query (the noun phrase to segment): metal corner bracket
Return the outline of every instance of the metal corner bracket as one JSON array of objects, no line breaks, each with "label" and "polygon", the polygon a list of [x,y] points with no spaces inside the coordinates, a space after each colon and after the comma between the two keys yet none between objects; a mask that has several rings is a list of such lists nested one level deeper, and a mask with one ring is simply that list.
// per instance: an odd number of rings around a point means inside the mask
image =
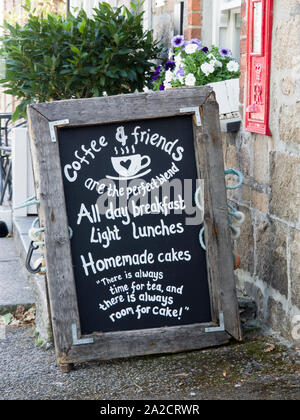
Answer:
[{"label": "metal corner bracket", "polygon": [[185,107],[187,108],[182,108],[180,109],[180,113],[195,113],[196,120],[196,124],[198,127],[202,126],[200,114],[199,109],[199,107]]},{"label": "metal corner bracket", "polygon": [[76,324],[72,324],[72,335],[73,345],[94,344],[94,340],[95,339],[91,338],[78,339],[77,333],[77,329]]},{"label": "metal corner bracket", "polygon": [[223,312],[220,312],[219,315],[220,326],[218,327],[214,327],[206,328],[205,331],[206,333],[215,332],[221,332],[225,331],[224,314]]},{"label": "metal corner bracket", "polygon": [[50,135],[51,139],[52,142],[56,142],[56,136],[55,127],[61,127],[69,124],[69,119],[63,119],[65,120],[61,120],[53,121],[49,122]]}]

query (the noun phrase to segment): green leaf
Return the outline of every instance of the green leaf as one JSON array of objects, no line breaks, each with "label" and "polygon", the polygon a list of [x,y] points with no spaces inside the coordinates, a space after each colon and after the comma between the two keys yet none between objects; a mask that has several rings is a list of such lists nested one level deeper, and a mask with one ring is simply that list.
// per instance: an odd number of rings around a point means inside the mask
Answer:
[{"label": "green leaf", "polygon": [[118,34],[114,34],[113,37],[114,40],[117,45],[119,45],[120,40]]},{"label": "green leaf", "polygon": [[6,314],[1,316],[2,322],[3,320],[4,325],[7,325],[5,326],[9,325],[13,317],[14,316],[10,313],[8,313]]},{"label": "green leaf", "polygon": [[119,72],[122,77],[126,78],[127,76],[127,72],[125,70],[121,69],[120,68]]},{"label": "green leaf", "polygon": [[82,34],[84,31],[86,25],[86,21],[84,20],[82,20],[79,26],[79,28],[78,28],[80,33]]},{"label": "green leaf", "polygon": [[72,52],[76,53],[79,57],[81,54],[80,50],[75,46],[73,45],[71,45],[71,48]]},{"label": "green leaf", "polygon": [[70,31],[72,28],[72,22],[70,21],[68,21],[65,27],[66,29],[66,31]]},{"label": "green leaf", "polygon": [[100,78],[100,84],[103,88],[105,85],[106,79],[104,75],[101,75]]},{"label": "green leaf", "polygon": [[132,10],[137,11],[137,6],[134,2],[130,2],[130,6]]},{"label": "green leaf", "polygon": [[121,55],[125,55],[130,53],[131,52],[133,51],[129,49],[120,49],[119,51],[118,49],[118,54]]}]

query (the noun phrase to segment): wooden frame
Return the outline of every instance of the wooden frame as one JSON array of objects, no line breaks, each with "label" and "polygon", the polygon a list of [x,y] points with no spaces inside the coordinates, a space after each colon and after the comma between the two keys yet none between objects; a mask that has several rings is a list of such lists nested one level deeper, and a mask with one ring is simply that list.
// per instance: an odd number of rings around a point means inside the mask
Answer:
[{"label": "wooden frame", "polygon": [[[41,226],[45,227],[45,253],[52,324],[58,362],[65,371],[74,363],[92,360],[101,360],[138,355],[184,351],[218,345],[228,342],[230,335],[241,340],[241,331],[233,271],[232,247],[228,216],[219,115],[218,105],[211,87],[196,87],[183,89],[175,89],[162,92],[141,93],[98,98],[61,101],[31,105],[27,108],[35,178],[36,194],[40,201],[39,216]],[[115,122],[176,116],[193,113],[194,141],[198,175],[206,180],[205,204],[206,208],[204,220],[206,234],[208,273],[210,286],[213,322],[206,324],[198,324],[161,328],[94,334],[81,337],[74,276],[72,267],[71,252],[58,144],[51,136],[49,125],[55,130],[57,125],[64,125],[68,119],[68,126],[96,125]]]}]

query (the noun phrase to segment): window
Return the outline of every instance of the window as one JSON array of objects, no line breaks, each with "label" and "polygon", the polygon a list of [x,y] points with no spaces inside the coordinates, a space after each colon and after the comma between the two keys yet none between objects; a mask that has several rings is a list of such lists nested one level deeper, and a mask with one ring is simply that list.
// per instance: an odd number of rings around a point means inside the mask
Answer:
[{"label": "window", "polygon": [[212,3],[211,8],[212,17],[211,24],[212,31],[210,39],[212,44],[217,46],[229,48],[232,52],[235,59],[238,60],[240,56],[240,37],[241,17],[240,13],[241,9],[241,0],[208,0]]}]

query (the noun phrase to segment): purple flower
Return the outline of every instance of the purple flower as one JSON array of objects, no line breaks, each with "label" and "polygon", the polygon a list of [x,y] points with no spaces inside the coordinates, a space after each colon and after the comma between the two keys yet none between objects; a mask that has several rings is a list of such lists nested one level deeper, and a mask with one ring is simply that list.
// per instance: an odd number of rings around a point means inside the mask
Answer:
[{"label": "purple flower", "polygon": [[175,67],[175,62],[170,60],[167,60],[167,61],[164,67],[166,71],[167,70],[173,70]]},{"label": "purple flower", "polygon": [[152,78],[152,82],[156,82],[154,81],[158,79],[160,75],[160,71],[162,68],[162,66],[158,66],[153,74]]},{"label": "purple flower", "polygon": [[201,49],[203,50],[202,51],[205,53],[206,53],[210,50],[206,47],[205,47]]},{"label": "purple flower", "polygon": [[156,69],[154,73],[156,75],[158,75],[159,74],[162,67],[160,64]]},{"label": "purple flower", "polygon": [[153,82],[159,78],[160,76],[160,71],[162,68],[161,64],[160,66],[157,67],[153,75],[152,80]]},{"label": "purple flower", "polygon": [[182,47],[180,46],[184,45],[184,40],[183,36],[179,35],[176,36],[172,38],[172,43],[174,47]]},{"label": "purple flower", "polygon": [[184,74],[184,69],[180,66],[179,70],[176,72],[176,76],[183,77],[184,77],[185,73]]},{"label": "purple flower", "polygon": [[230,50],[225,48],[221,48],[220,47],[219,52],[222,57],[227,57],[231,56]]},{"label": "purple flower", "polygon": [[160,92],[161,91],[165,90],[164,84],[162,83],[159,88]]},{"label": "purple flower", "polygon": [[152,78],[152,82],[156,82],[154,81],[158,79],[160,75],[160,71],[162,68],[162,66],[158,66],[153,74]]},{"label": "purple flower", "polygon": [[201,49],[202,45],[202,43],[199,39],[195,38],[190,40],[190,44],[196,44],[198,47],[198,49]]}]

